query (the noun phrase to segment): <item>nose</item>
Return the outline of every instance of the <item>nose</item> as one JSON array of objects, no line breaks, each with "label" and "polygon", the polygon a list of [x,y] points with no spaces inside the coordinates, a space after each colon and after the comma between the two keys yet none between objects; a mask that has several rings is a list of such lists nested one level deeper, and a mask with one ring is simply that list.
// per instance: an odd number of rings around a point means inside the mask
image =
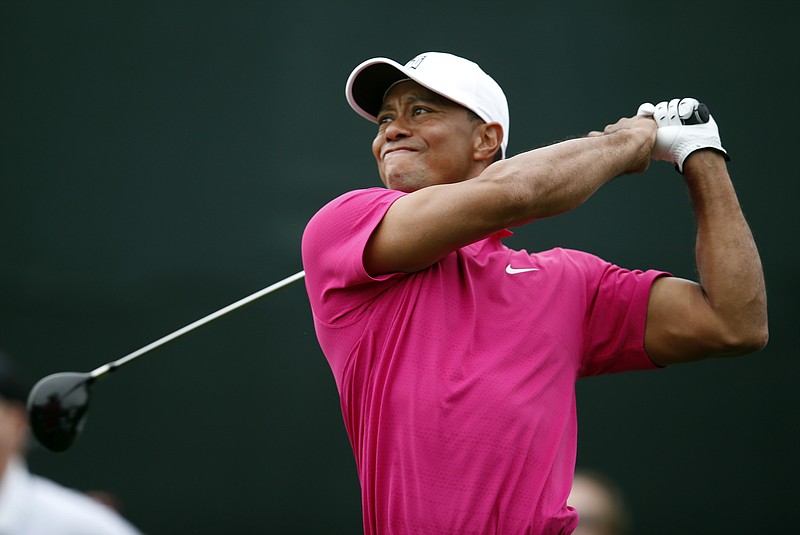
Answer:
[{"label": "nose", "polygon": [[390,122],[385,129],[384,134],[387,141],[394,141],[412,136],[411,130],[401,116]]}]

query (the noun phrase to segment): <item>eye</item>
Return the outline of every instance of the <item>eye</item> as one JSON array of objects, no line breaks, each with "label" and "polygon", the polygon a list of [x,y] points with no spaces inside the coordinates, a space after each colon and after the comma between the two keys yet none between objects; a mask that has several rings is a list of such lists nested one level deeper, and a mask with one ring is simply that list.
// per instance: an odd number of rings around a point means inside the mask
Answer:
[{"label": "eye", "polygon": [[377,122],[379,126],[383,126],[389,123],[394,118],[389,114],[382,114],[377,117]]},{"label": "eye", "polygon": [[412,109],[412,115],[414,116],[418,116],[427,113],[429,110],[425,108],[420,106],[417,106]]}]

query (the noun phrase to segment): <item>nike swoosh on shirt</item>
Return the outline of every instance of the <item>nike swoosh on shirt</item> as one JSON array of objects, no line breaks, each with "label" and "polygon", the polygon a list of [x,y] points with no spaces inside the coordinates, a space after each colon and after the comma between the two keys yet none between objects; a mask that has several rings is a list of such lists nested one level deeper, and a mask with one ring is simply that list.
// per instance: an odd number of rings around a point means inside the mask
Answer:
[{"label": "nike swoosh on shirt", "polygon": [[506,272],[509,274],[516,274],[534,271],[538,271],[538,268],[515,268],[510,265],[512,264],[508,264],[506,268]]}]

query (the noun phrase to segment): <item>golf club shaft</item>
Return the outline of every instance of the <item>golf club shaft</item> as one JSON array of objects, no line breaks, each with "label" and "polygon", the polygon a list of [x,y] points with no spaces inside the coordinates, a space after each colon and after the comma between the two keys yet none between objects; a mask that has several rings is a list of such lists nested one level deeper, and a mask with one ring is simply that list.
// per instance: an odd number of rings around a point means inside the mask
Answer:
[{"label": "golf club shaft", "polygon": [[300,271],[273,284],[251,295],[241,299],[186,326],[147,345],[119,359],[101,366],[90,372],[91,381],[96,380],[119,367],[144,354],[228,313],[279,289],[289,285],[305,277],[304,271]]}]

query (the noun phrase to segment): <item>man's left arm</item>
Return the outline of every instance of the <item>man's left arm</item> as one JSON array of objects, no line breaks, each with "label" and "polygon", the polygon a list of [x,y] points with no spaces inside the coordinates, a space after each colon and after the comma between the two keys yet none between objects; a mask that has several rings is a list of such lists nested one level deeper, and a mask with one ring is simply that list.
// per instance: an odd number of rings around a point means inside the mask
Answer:
[{"label": "man's left arm", "polygon": [[744,217],[722,154],[714,149],[702,149],[691,153],[682,163],[684,176],[690,195],[697,223],[696,254],[699,283],[672,277],[663,277],[656,280],[651,288],[645,336],[645,349],[655,364],[666,365],[714,357],[735,356],[755,351],[767,344],[768,334],[765,282],[759,254],[750,229]]}]

